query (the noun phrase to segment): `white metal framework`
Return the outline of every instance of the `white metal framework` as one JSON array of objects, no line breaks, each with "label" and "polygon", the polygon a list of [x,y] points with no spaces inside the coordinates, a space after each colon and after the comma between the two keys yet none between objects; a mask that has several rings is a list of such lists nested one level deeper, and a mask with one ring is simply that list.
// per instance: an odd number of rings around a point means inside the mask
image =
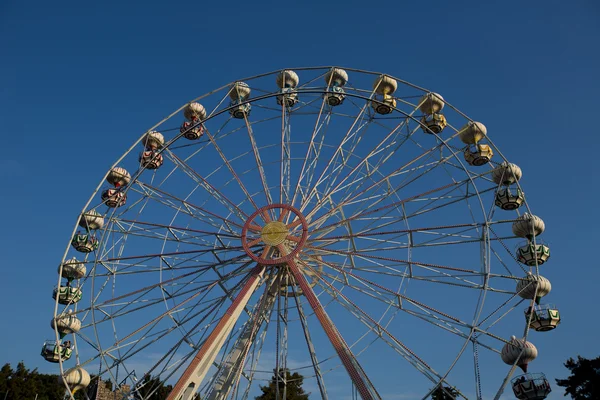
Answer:
[{"label": "white metal framework", "polygon": [[482,125],[474,122],[437,94],[388,75],[346,68],[316,67],[271,72],[232,83],[193,100],[147,131],[114,165],[82,211],[60,268],[53,323],[57,344],[69,333],[73,355],[47,350],[59,364],[70,394],[90,382],[86,370],[141,398],[149,398],[162,385],[174,385],[169,400],[189,400],[195,392],[203,399],[252,399],[275,373],[279,398],[286,399],[287,371],[301,373],[312,398],[335,398],[352,393],[364,399],[383,399],[404,390],[426,399],[437,388],[452,388],[459,398],[499,398],[517,365],[523,366],[524,346],[509,361],[511,369],[501,363],[500,353],[514,333],[525,341],[532,320],[549,330],[558,324],[558,311],[553,325],[523,312],[550,291],[542,292],[538,267],[549,258],[549,248],[535,238],[542,233],[532,216],[519,183],[522,173],[509,165]]}]

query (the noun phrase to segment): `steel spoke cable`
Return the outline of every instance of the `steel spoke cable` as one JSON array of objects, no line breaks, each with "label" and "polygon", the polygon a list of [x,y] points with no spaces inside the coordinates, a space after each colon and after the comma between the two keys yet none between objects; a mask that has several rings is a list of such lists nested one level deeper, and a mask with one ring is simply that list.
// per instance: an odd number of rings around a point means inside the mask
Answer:
[{"label": "steel spoke cable", "polygon": [[299,209],[302,212],[308,203],[314,195],[315,189],[326,174],[330,166],[338,153],[342,150],[343,146],[353,135],[353,131],[358,122],[364,118],[365,111],[368,107],[366,103],[365,103],[355,118],[353,122],[340,141],[333,155],[329,160],[326,165],[323,169],[312,190],[309,190],[308,197],[302,204]]},{"label": "steel spoke cable", "polygon": [[[244,112],[244,120],[254,156],[257,167],[259,173],[265,196],[266,196],[267,204],[271,204],[273,203],[269,189],[266,175],[257,145],[253,130],[249,122],[246,114]],[[247,220],[248,216],[244,214]]]},{"label": "steel spoke cable", "polygon": [[[214,304],[210,311],[203,316],[189,331],[196,331],[200,325],[204,323],[209,316],[213,315],[217,315],[218,311],[223,305],[225,302],[225,298],[223,297],[215,304]],[[175,351],[184,341],[189,342],[188,336],[183,336],[160,360],[152,367],[147,371],[146,375],[150,375],[167,357],[170,353]],[[194,349],[192,349],[185,358],[185,359],[181,361],[180,366],[184,364],[182,363],[193,354]],[[166,332],[162,334],[160,338],[164,337],[177,327],[172,327]],[[165,381],[177,371],[175,369],[170,375],[165,378]],[[151,344],[151,342],[142,348],[138,350],[138,352],[142,350]]]},{"label": "steel spoke cable", "polygon": [[169,150],[167,150],[167,153],[172,160],[183,168],[186,172],[197,184],[205,189],[212,197],[216,199],[227,208],[232,213],[239,217],[242,220],[249,216],[245,213],[215,187],[208,182],[206,178],[199,174],[183,160]]},{"label": "steel spoke cable", "polygon": [[[357,255],[369,259],[394,262],[401,264],[410,264],[449,270],[467,273],[480,274],[480,272],[472,270],[465,269],[453,267],[443,266],[435,264],[417,262],[413,260],[410,261],[375,255],[367,253],[364,254],[360,251],[352,252],[332,249],[328,249],[324,251],[334,254],[338,254],[346,256],[353,256]],[[305,248],[313,250],[319,250],[323,251],[324,249],[317,247],[307,246]],[[336,266],[330,265],[333,268],[337,268]],[[327,264],[325,261],[321,261],[322,263]]]},{"label": "steel spoke cable", "polygon": [[[284,193],[285,195],[285,202],[288,203],[290,194],[289,191],[289,185],[290,163],[291,151],[289,147],[290,141],[290,123],[291,114],[288,110],[285,103],[285,99],[283,99],[281,106],[281,137],[280,144],[281,142],[280,165],[279,169],[280,177],[279,183],[280,187],[279,203],[284,203]],[[267,204],[273,204],[272,200],[268,200]]]},{"label": "steel spoke cable", "polygon": [[185,205],[200,211],[205,214],[219,219],[223,221],[224,223],[233,225],[241,229],[243,227],[240,224],[230,220],[225,217],[222,217],[199,206],[193,204],[188,201],[179,198],[173,195],[158,188],[145,183],[138,183],[143,187],[150,190],[172,199]]},{"label": "steel spoke cable", "polygon": [[[329,287],[334,294],[336,296],[343,299],[346,303],[350,305],[356,310],[370,323],[375,326],[380,333],[382,332],[386,334],[393,342],[405,350],[409,354],[417,360],[424,366],[440,378],[440,376],[424,361],[419,357],[409,348],[403,343],[392,335],[387,329],[382,326],[376,321],[366,312],[359,307],[338,289],[329,283],[325,281],[323,281],[325,285]],[[381,336],[380,334],[377,336]]]},{"label": "steel spoke cable", "polygon": [[[354,200],[363,194],[368,192],[380,185],[384,183],[391,177],[399,173],[421,159],[431,155],[436,149],[440,148],[444,144],[438,144],[430,149],[423,152],[419,155],[414,158],[403,165],[393,170],[392,171],[361,191],[355,194],[355,191],[349,196],[344,199],[337,204],[338,207],[342,207],[348,203]],[[453,136],[446,140],[450,141],[454,136]],[[312,214],[312,211],[306,215],[309,216]],[[394,190],[396,191],[400,189],[400,186]],[[362,186],[360,186],[355,189],[357,190]],[[325,197],[329,194],[324,194]],[[419,175],[421,176],[425,174]],[[315,207],[313,210],[317,208]]]},{"label": "steel spoke cable", "polygon": [[[340,188],[341,185],[348,180],[350,176],[358,170],[366,163],[368,163],[369,158],[378,153],[380,149],[385,143],[389,139],[397,135],[399,130],[403,127],[406,121],[402,121],[387,134],[374,148],[368,155],[361,159],[358,165],[356,165],[336,187],[325,192],[325,197],[326,197]],[[376,172],[380,168],[378,166],[373,168],[373,170],[366,176],[370,176]],[[394,151],[389,154],[385,160],[388,160],[399,148],[398,146]],[[324,172],[328,169],[326,168]],[[349,151],[352,153],[352,150]],[[343,144],[339,145],[342,146]]]},{"label": "steel spoke cable", "polygon": [[[389,208],[398,206],[419,198],[436,192],[447,188],[453,186],[458,185],[454,183],[449,183],[449,184],[418,194],[390,204],[386,205],[367,211],[363,211],[350,217],[348,217],[343,220],[325,226],[320,228],[313,231],[313,233],[329,228],[329,227],[338,225],[369,215],[376,213]],[[319,219],[325,218],[332,212],[329,212],[325,215],[320,217]]]},{"label": "steel spoke cable", "polygon": [[[322,263],[330,266],[331,268],[362,281],[366,282],[373,286],[404,300],[437,313],[456,322],[466,325],[466,323],[462,322],[460,319],[453,317],[446,313],[442,312],[415,300],[410,298],[407,296],[396,292],[376,283],[361,277],[359,277],[355,274],[347,270],[343,270],[336,266],[325,261],[321,261]],[[388,258],[384,258],[375,256],[374,258],[386,259]]]},{"label": "steel spoke cable", "polygon": [[466,224],[460,224],[439,226],[427,227],[414,228],[410,229],[401,229],[389,231],[377,232],[373,232],[377,227],[369,229],[368,232],[362,231],[357,233],[342,235],[320,237],[313,239],[309,239],[308,242],[331,240],[345,239],[375,236],[396,234],[403,233],[417,233],[425,231],[439,230],[444,229],[450,229],[466,227],[475,227],[478,223],[468,223]]},{"label": "steel spoke cable", "polygon": [[213,146],[220,156],[223,161],[227,166],[228,169],[237,182],[241,190],[243,191],[247,198],[254,207],[255,210],[259,209],[259,208],[254,201],[252,197],[245,186],[240,179],[238,175],[233,168],[229,160],[225,156],[221,148],[216,142],[214,137],[210,133],[206,128],[205,133],[211,142]]},{"label": "steel spoke cable", "polygon": [[[318,147],[319,151],[315,146],[315,140],[323,126],[325,126],[324,132],[322,136],[324,141],[325,133],[327,130],[328,124],[331,118],[331,110],[330,108],[324,118],[324,120],[321,124],[321,119],[323,116],[323,112],[325,104],[325,99],[323,99],[312,132],[310,141],[307,147],[306,155],[299,173],[297,182],[291,200],[291,204],[296,204],[296,197],[310,157],[311,152],[314,148],[315,154],[314,158],[315,163],[319,157],[321,146]],[[309,187],[312,179],[308,180]]]},{"label": "steel spoke cable", "polygon": [[[193,271],[188,273],[183,274],[174,278],[169,279],[165,281],[150,285],[122,295],[113,298],[96,305],[96,307],[108,304],[117,300],[121,300],[122,299],[144,291],[147,291],[178,280],[197,274],[197,271]],[[238,259],[245,258],[242,256],[237,256]]]},{"label": "steel spoke cable", "polygon": [[[404,200],[399,198],[397,194],[399,190],[404,188],[409,184],[414,182],[425,175],[438,165],[437,163],[432,166],[427,165],[429,168],[416,177],[401,186],[397,186],[394,190],[387,190],[385,194],[373,195],[370,190],[368,193],[369,197],[364,199],[363,207],[356,210],[352,216],[344,219],[344,220],[337,223],[346,222],[355,219],[354,217],[371,209],[386,200],[392,195],[396,196],[397,201],[383,208],[376,208],[377,211],[383,210],[387,210],[388,213],[394,210],[399,205],[404,205],[416,201],[426,199],[426,195],[431,193],[417,195]],[[352,197],[348,196],[343,200],[336,204],[337,209],[357,203],[364,192],[360,192],[357,196]],[[389,176],[385,180],[377,182],[376,186],[382,185],[386,182],[389,186]],[[321,219],[327,217],[327,215],[322,215]],[[326,227],[335,226],[333,225],[329,225]],[[375,201],[368,202],[373,199]]]},{"label": "steel spoke cable", "polygon": [[[430,380],[433,382],[437,382],[441,377],[434,372],[431,367],[421,360],[409,349],[395,338],[388,340],[380,331],[377,322],[374,329],[373,325],[368,325],[372,322],[367,318],[365,313],[361,311],[356,311],[354,304],[340,302],[340,304],[362,323],[370,329],[367,332],[373,332],[377,328],[379,332],[374,332],[376,338],[362,350],[365,351],[371,343],[373,343],[378,339],[382,340],[399,354],[414,367],[426,376]],[[332,297],[336,297],[338,295],[331,289],[326,289]],[[323,281],[322,280],[319,284],[324,287]],[[414,357],[417,361],[413,361]],[[445,327],[437,325],[443,328]],[[430,374],[432,371],[434,374]]]},{"label": "steel spoke cable", "polygon": [[210,236],[222,236],[228,238],[234,238],[238,239],[242,236],[236,234],[217,232],[213,232],[201,230],[170,225],[166,225],[162,224],[147,222],[137,220],[119,219],[119,221],[128,223],[144,225],[153,227],[170,229],[178,231],[183,231],[188,232],[199,233],[204,234]]},{"label": "steel spoke cable", "polygon": [[[227,229],[229,233],[235,234],[231,223],[230,225],[227,220],[220,223],[216,220],[205,215],[199,214],[197,210],[187,204],[185,199],[177,199],[177,201],[185,201],[178,206],[166,197],[156,196],[155,190],[144,190],[148,199],[153,201],[153,204],[164,206],[172,209],[177,213],[190,217],[197,221],[208,225],[216,229]],[[147,187],[143,187],[143,189],[148,189]]]}]

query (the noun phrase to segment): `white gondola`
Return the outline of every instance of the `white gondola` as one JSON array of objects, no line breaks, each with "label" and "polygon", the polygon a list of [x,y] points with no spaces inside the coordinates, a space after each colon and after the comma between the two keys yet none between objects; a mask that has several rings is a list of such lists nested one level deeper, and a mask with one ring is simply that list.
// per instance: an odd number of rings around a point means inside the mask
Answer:
[{"label": "white gondola", "polygon": [[424,115],[421,119],[422,129],[425,133],[432,134],[439,134],[444,130],[447,125],[447,121],[444,115],[439,113],[434,114]]},{"label": "white gondola", "polygon": [[512,228],[513,233],[517,236],[530,239],[531,240],[534,236],[538,236],[542,234],[545,229],[545,225],[543,221],[540,217],[526,213],[524,213],[513,223]]},{"label": "white gondola", "polygon": [[526,373],[527,371],[528,364],[537,358],[538,352],[536,347],[531,342],[516,338],[515,336],[511,336],[511,340],[503,346],[501,353],[501,358],[507,365],[512,365],[516,362],[519,367]]},{"label": "white gondola", "polygon": [[162,148],[164,144],[164,136],[160,133],[156,131],[148,131],[142,139],[142,143],[146,149],[152,150],[156,150]]},{"label": "white gondola", "polygon": [[281,105],[285,105],[285,107],[292,107],[299,102],[298,95],[295,88],[282,88],[277,96],[277,104],[281,106]]},{"label": "white gondola", "polygon": [[504,210],[514,210],[520,207],[524,203],[525,199],[524,193],[518,188],[511,190],[508,186],[500,189],[496,192],[495,199],[495,205]]},{"label": "white gondola", "polygon": [[527,276],[523,279],[518,282],[516,286],[516,292],[521,298],[530,300],[535,298],[536,302],[539,303],[540,299],[550,293],[552,287],[550,281],[546,278],[540,275],[533,275],[532,273],[528,272]]},{"label": "white gondola", "polygon": [[[89,385],[91,379],[89,374],[86,370],[79,366],[78,366],[65,372],[64,376],[64,380],[70,389],[73,394],[79,390],[83,389]],[[62,380],[59,376],[59,383],[62,384]]]},{"label": "white gondola", "polygon": [[81,328],[81,322],[76,316],[67,314],[62,314],[55,319],[53,318],[51,321],[51,325],[52,329],[56,329],[59,333],[61,339],[65,337],[66,335],[79,332]]},{"label": "white gondola", "polygon": [[188,120],[181,125],[180,131],[186,139],[191,140],[197,140],[204,134],[204,130],[203,126],[200,122],[204,120],[207,114],[205,108],[201,104],[196,102],[193,102],[186,105],[183,110],[184,117]]},{"label": "white gondola", "polygon": [[284,105],[287,107],[293,107],[298,101],[297,86],[299,82],[299,77],[294,71],[290,70],[284,70],[277,75],[276,82],[280,89],[279,93],[280,93],[277,97],[277,105]]},{"label": "white gondola", "polygon": [[71,280],[74,279],[80,279],[84,277],[87,271],[85,265],[74,257],[72,259],[68,260],[62,264],[62,270],[59,265],[59,272],[61,273],[61,277]]},{"label": "white gondola", "polygon": [[543,373],[529,373],[523,375],[517,376],[511,380],[513,392],[517,399],[522,400],[542,400],[546,398],[551,391],[550,384]]},{"label": "white gondola", "polygon": [[186,139],[191,140],[196,140],[200,138],[204,134],[204,130],[203,126],[200,122],[194,121],[184,121],[180,128],[180,131]]},{"label": "white gondola", "polygon": [[62,359],[63,361],[67,360],[71,357],[73,349],[69,341],[61,344],[53,340],[46,340],[42,346],[41,355],[43,358],[50,362],[57,363]]},{"label": "white gondola", "polygon": [[154,131],[148,131],[142,139],[142,143],[146,149],[140,153],[138,160],[140,163],[141,167],[152,170],[158,169],[162,165],[164,160],[162,155],[159,150],[164,146],[164,137],[161,133]]},{"label": "white gondola", "polygon": [[546,244],[537,242],[536,242],[535,246],[533,242],[528,242],[525,245],[518,247],[516,252],[517,260],[522,263],[529,266],[541,266],[549,259],[550,255],[550,248]]},{"label": "white gondola", "polygon": [[419,106],[420,111],[427,115],[438,113],[444,108],[445,104],[444,99],[441,95],[437,93],[432,92],[426,94],[420,99]]},{"label": "white gondola", "polygon": [[328,89],[324,96],[325,100],[331,107],[337,106],[342,104],[346,96],[343,87],[348,81],[348,75],[346,71],[342,69],[338,68],[333,68],[326,74],[324,78]]},{"label": "white gondola", "polygon": [[375,93],[371,105],[376,113],[384,115],[389,114],[393,111],[396,106],[396,100],[393,95],[397,88],[397,81],[391,77],[383,75],[376,79],[373,85],[373,89]]},{"label": "white gondola", "polygon": [[230,103],[230,108],[229,112],[231,116],[237,119],[242,119],[247,118],[250,114],[251,108],[251,104],[246,102],[250,96],[251,90],[249,86],[244,82],[238,81],[233,84],[230,90],[229,95],[231,100]]},{"label": "white gondola", "polygon": [[237,119],[243,119],[249,116],[251,111],[251,105],[250,103],[240,104],[244,101],[242,100],[231,101],[230,106],[232,107],[229,111],[232,116],[233,117]]},{"label": "white gondola", "polygon": [[118,188],[110,188],[103,191],[101,195],[102,202],[111,208],[115,208],[120,207],[126,204],[127,197],[126,193],[122,191]]},{"label": "white gondola", "polygon": [[440,94],[431,92],[426,94],[420,99],[419,108],[423,115],[421,119],[422,129],[425,133],[432,134],[438,134],[442,132],[447,125],[446,117],[440,112],[444,107],[445,103],[443,98]]},{"label": "white gondola", "polygon": [[116,208],[122,206],[126,203],[127,196],[122,190],[123,187],[129,184],[131,177],[128,171],[120,167],[116,167],[111,169],[107,175],[106,179],[108,183],[114,186],[114,188],[108,188],[102,192],[101,197],[103,203],[112,208]]},{"label": "white gondola", "polygon": [[82,296],[82,290],[76,287],[65,286],[61,286],[53,290],[53,299],[58,299],[59,304],[67,305],[76,303],[81,300]]},{"label": "white gondola", "polygon": [[373,101],[372,99],[371,104],[376,113],[383,115],[389,114],[393,112],[393,111],[396,106],[396,99],[392,96],[388,94],[382,95],[375,95]]},{"label": "white gondola", "polygon": [[462,127],[458,133],[460,140],[467,145],[476,144],[486,137],[487,133],[487,129],[483,123],[474,121],[470,121]]},{"label": "white gondola", "polygon": [[120,167],[116,167],[111,169],[107,175],[106,179],[108,183],[118,188],[129,184],[131,177],[128,171]]},{"label": "white gondola", "polygon": [[201,104],[196,102],[193,102],[186,105],[183,110],[184,117],[189,121],[192,122],[200,121],[205,119],[207,114],[205,108]]},{"label": "white gondola", "polygon": [[71,243],[74,248],[78,251],[83,253],[87,253],[95,251],[99,245],[97,238],[93,235],[89,233],[77,232],[74,236]]},{"label": "white gondola", "polygon": [[146,150],[140,153],[139,160],[141,166],[147,169],[151,170],[155,170],[159,168],[163,164],[164,160],[162,155],[159,151],[150,149],[151,150]]},{"label": "white gondola", "polygon": [[492,179],[496,184],[508,186],[514,184],[522,178],[522,170],[515,164],[506,162],[502,162],[502,163],[492,170]]},{"label": "white gondola", "polygon": [[84,212],[79,221],[79,226],[87,230],[96,230],[101,229],[104,225],[104,219],[101,214],[94,210],[91,210]]},{"label": "white gondola", "polygon": [[[529,324],[530,328],[538,332],[546,332],[555,329],[559,325],[561,320],[560,313],[557,307],[551,304],[545,304],[541,305],[535,305],[533,309],[533,313],[531,316],[531,320]],[[531,312],[531,308],[527,308],[525,311],[525,317],[528,322]]]},{"label": "white gondola", "polygon": [[485,144],[473,144],[466,147],[464,151],[464,155],[465,161],[469,164],[473,166],[481,166],[489,163],[494,154],[492,149],[489,145]]},{"label": "white gondola", "polygon": [[522,178],[522,171],[516,164],[505,162],[503,162],[492,170],[491,178],[499,187],[497,190],[495,197],[495,205],[504,210],[515,210],[525,203],[524,192],[518,187],[511,189],[510,186],[515,184]]},{"label": "white gondola", "polygon": [[480,122],[469,121],[458,133],[460,140],[467,145],[464,150],[464,158],[467,163],[473,166],[481,166],[489,163],[493,155],[493,150],[489,145],[479,143],[487,136],[487,128]]}]

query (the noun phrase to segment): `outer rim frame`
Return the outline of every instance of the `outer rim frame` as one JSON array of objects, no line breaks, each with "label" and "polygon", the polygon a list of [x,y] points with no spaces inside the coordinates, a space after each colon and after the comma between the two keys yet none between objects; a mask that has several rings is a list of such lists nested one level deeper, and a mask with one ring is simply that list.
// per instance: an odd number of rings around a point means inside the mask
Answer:
[{"label": "outer rim frame", "polygon": [[[93,203],[96,196],[100,191],[105,179],[102,179],[83,209],[82,213],[86,211],[91,203]],[[133,151],[135,151],[135,147],[139,144],[143,135],[112,165],[116,166],[128,155]],[[185,107],[186,103],[181,107],[150,129],[151,130],[159,126],[178,113]],[[396,78],[391,75],[387,75],[394,78],[400,83],[410,86],[418,90],[428,92],[428,90],[412,84],[403,80]],[[231,86],[235,81],[234,81],[193,100],[199,100],[207,96]],[[357,69],[347,68],[343,68],[349,71],[373,75],[377,75],[381,73],[375,72],[365,71]],[[257,75],[247,78],[241,79],[244,80],[253,79],[277,73],[282,70],[276,70],[271,72]],[[257,98],[253,98],[248,101],[249,103],[266,98],[277,96],[276,91],[267,95]],[[202,122],[206,121],[219,114],[228,111],[231,107],[226,107],[215,112]],[[327,66],[320,67],[315,67],[293,68],[291,69],[300,70],[314,70],[332,68]],[[507,160],[489,138],[487,140],[494,149],[498,151],[498,155],[504,160]],[[472,120],[471,119],[446,102],[444,103],[468,120]],[[172,140],[165,144],[165,147],[168,147],[176,141],[181,135],[176,135]],[[66,259],[71,247],[69,242],[63,257],[63,263]],[[146,168],[140,168],[132,179],[137,179]],[[54,313],[56,318],[60,314],[58,311],[58,302],[56,302],[55,311]],[[463,170],[470,178],[469,170],[463,165],[461,165]],[[483,208],[483,215],[487,223],[488,215]],[[525,200],[523,207],[529,211],[529,206]],[[489,272],[487,265],[482,267],[486,269],[486,276]],[[484,289],[482,292],[484,298],[488,291]],[[60,363],[61,375],[63,367],[61,358]],[[77,224],[71,236],[72,237],[74,235],[77,229]],[[61,280],[61,276],[59,271],[59,277],[58,281],[60,286]],[[483,307],[482,303],[477,307],[480,311]],[[520,185],[518,182],[514,185],[520,189]],[[486,248],[489,244],[489,237],[486,241]],[[106,215],[112,215],[113,212],[109,211]],[[457,357],[457,359],[461,357],[462,350]],[[535,272],[537,275],[538,271],[536,266]],[[470,341],[467,338],[465,345]],[[526,331],[525,333],[525,338],[528,336]],[[462,164],[461,159],[458,163]],[[97,256],[94,261],[95,263],[97,260]],[[360,98],[363,96],[354,96]],[[472,331],[469,337],[473,335]],[[78,353],[77,358],[79,366]],[[399,111],[396,107],[395,111]],[[57,337],[59,333],[56,331]],[[437,134],[435,136],[439,138]],[[76,345],[76,351],[78,350]]]}]

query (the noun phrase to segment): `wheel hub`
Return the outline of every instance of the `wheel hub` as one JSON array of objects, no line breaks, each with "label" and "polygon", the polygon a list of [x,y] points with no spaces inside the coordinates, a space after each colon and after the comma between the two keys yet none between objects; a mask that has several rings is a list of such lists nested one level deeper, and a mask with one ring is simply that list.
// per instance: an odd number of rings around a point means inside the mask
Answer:
[{"label": "wheel hub", "polygon": [[261,232],[261,237],[263,242],[268,245],[273,246],[277,246],[283,243],[289,234],[289,230],[286,225],[282,222],[278,221],[271,221],[264,226]]},{"label": "wheel hub", "polygon": [[274,265],[283,264],[297,256],[306,242],[308,235],[308,223],[300,211],[292,206],[284,204],[271,204],[255,211],[248,219],[242,228],[242,245],[246,253],[256,262],[263,265]]}]

